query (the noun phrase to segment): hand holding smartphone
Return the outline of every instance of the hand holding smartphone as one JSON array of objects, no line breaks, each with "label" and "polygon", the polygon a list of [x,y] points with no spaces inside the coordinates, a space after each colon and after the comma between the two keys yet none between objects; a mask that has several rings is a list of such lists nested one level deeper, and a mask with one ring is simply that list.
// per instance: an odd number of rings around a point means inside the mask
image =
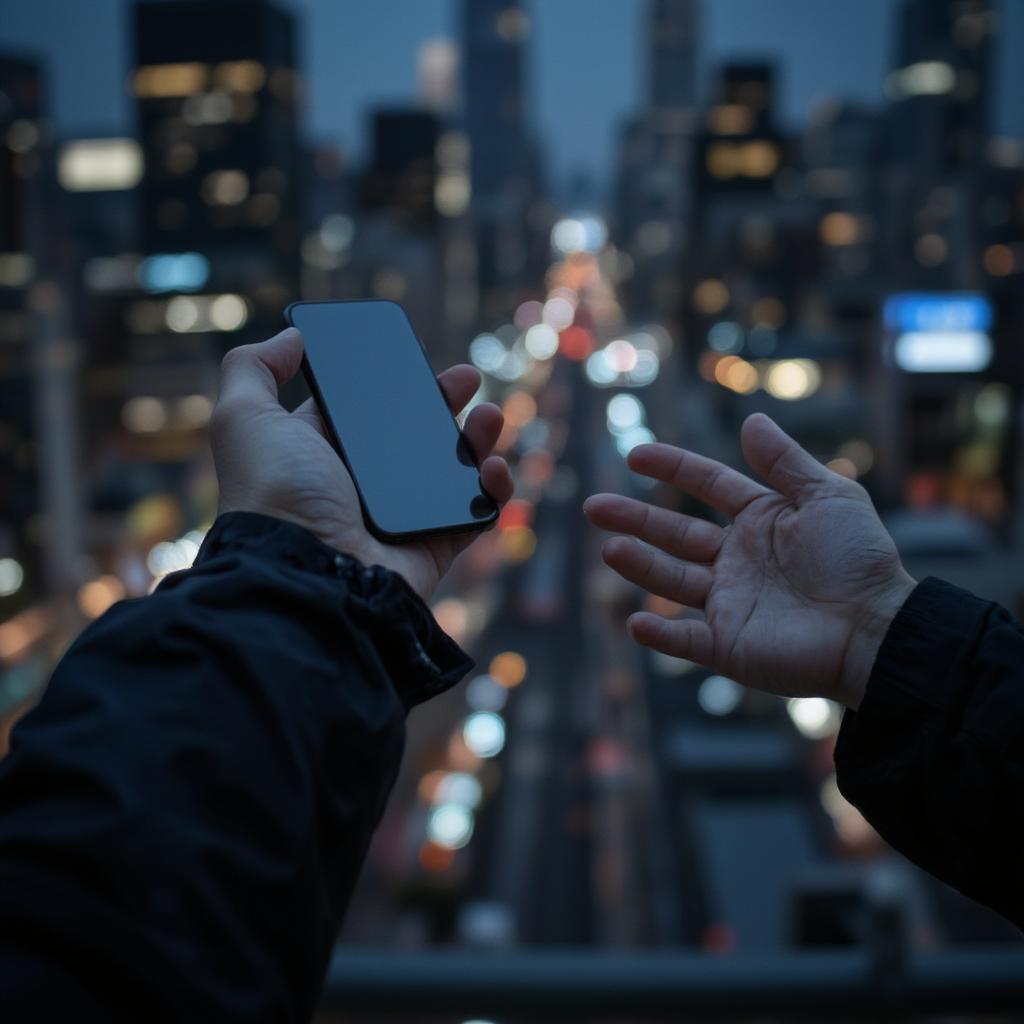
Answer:
[{"label": "hand holding smartphone", "polygon": [[367,529],[384,542],[400,542],[431,535],[478,530],[495,522],[499,505],[484,489],[474,455],[448,407],[422,347],[401,307],[388,301],[298,302],[288,307],[285,317],[302,333],[305,349],[302,367],[330,439],[349,470],[357,489]]},{"label": "hand holding smartphone", "polygon": [[[399,573],[419,596],[428,598],[454,560],[477,536],[476,530],[452,531],[451,523],[412,542],[385,543],[368,528],[353,479],[334,444],[312,397],[291,412],[280,403],[278,389],[299,373],[303,358],[303,342],[297,330],[289,329],[266,341],[232,348],[223,361],[220,392],[211,422],[211,444],[220,490],[218,513],[254,512],[301,525],[332,549],[355,558],[367,566],[377,564]],[[464,419],[465,442],[480,459],[480,470],[460,464],[479,493],[478,474],[499,506],[512,496],[512,479],[506,462],[491,452],[502,429],[501,411],[486,401],[475,407]],[[479,373],[470,366],[458,365],[443,371],[435,382],[427,371],[426,390],[440,393],[451,431],[459,434],[452,415],[462,411],[479,386]],[[399,463],[404,463],[403,437],[395,436]],[[426,525],[422,516],[413,525]]]}]

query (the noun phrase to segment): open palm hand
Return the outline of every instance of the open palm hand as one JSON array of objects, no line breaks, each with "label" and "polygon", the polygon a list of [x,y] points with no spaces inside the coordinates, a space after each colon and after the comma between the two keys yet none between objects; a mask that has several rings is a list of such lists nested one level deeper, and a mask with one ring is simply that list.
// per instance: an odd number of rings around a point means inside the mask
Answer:
[{"label": "open palm hand", "polygon": [[669,483],[731,517],[728,528],[611,493],[588,498],[583,511],[595,525],[622,534],[605,542],[604,560],[624,577],[653,593],[704,611],[704,618],[667,619],[644,611],[631,617],[628,628],[637,643],[703,664],[760,690],[789,695],[823,695],[857,707],[885,630],[914,586],[863,488],[821,465],[764,415],[750,416],[742,431],[743,450],[749,465],[769,482],[769,488],[713,460],[664,444],[641,445],[628,456],[633,471]]}]

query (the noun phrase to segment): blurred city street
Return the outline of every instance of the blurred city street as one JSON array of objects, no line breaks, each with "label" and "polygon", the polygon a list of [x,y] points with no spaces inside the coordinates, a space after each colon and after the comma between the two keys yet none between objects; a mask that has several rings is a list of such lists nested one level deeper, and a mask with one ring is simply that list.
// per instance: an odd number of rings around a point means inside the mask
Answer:
[{"label": "blurred city street", "polygon": [[[798,41],[786,56],[742,25],[754,8],[737,0],[601,0],[632,27],[642,80],[629,116],[594,128],[610,135],[610,167],[564,156],[589,109],[570,89],[618,59],[583,0],[565,0],[577,19],[565,89],[567,139],[538,126],[546,5],[509,0],[438,1],[440,33],[411,28],[416,49],[379,55],[404,69],[390,94],[335,95],[362,127],[359,145],[311,129],[306,109],[330,73],[310,58],[329,28],[382,33],[416,3],[356,12],[318,0],[105,0],[124,37],[93,40],[117,53],[121,116],[100,110],[93,130],[59,119],[61,43],[27,12],[0,26],[0,757],[16,720],[40,695],[55,661],[79,632],[121,598],[142,598],[170,573],[190,567],[218,506],[206,432],[225,351],[276,334],[290,301],[383,297],[403,304],[436,370],[468,360],[482,373],[479,401],[499,403],[507,422],[497,449],[511,464],[517,489],[496,526],[462,556],[431,605],[437,621],[477,662],[465,683],[411,713],[405,760],[338,941],[339,978],[374,953],[686,952],[723,958],[846,951],[884,958],[985,950],[1024,954],[1018,930],[896,855],[838,790],[832,756],[843,709],[822,697],[776,698],[631,642],[625,619],[641,608],[669,617],[701,614],[627,584],[601,562],[602,536],[580,512],[588,494],[615,491],[724,523],[715,512],[627,469],[627,453],[648,440],[682,445],[743,470],[739,430],[748,414],[765,411],[824,464],[866,486],[914,579],[939,576],[1020,613],[1024,610],[1024,127],[1004,114],[1017,100],[1024,15],[1014,0],[872,0],[858,44],[886,69],[852,100],[832,87],[798,93],[795,50],[814,52],[829,15],[780,2],[777,19]],[[49,19],[80,17],[77,3],[45,0]],[[281,397],[291,406],[306,397],[298,380]],[[419,1020],[369,1008],[365,1020]]]}]

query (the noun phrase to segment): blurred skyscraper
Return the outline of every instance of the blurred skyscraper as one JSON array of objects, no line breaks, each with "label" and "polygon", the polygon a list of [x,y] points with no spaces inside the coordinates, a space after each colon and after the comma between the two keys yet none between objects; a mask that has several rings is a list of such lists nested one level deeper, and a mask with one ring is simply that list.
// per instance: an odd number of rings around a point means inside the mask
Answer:
[{"label": "blurred skyscraper", "polygon": [[697,104],[698,13],[696,0],[653,0],[650,15],[649,39],[650,51],[650,105],[653,110],[672,111],[692,109]]},{"label": "blurred skyscraper", "polygon": [[697,124],[697,82],[699,15],[699,0],[650,0],[646,15],[646,63],[650,73],[644,107],[623,127],[618,158],[615,220],[620,243],[632,261],[632,276],[628,288],[629,303],[639,315],[658,317],[672,323],[678,296],[675,283],[681,254],[690,230],[689,216],[690,174],[694,134]]},{"label": "blurred skyscraper", "polygon": [[43,110],[43,79],[38,63],[24,58],[0,57],[0,344],[4,353],[0,365],[0,610],[18,606],[44,589],[40,577],[39,542],[40,482],[38,472],[37,422],[34,405],[32,361],[33,317],[29,292],[37,279],[42,226],[32,221],[40,215],[43,168],[39,153]]},{"label": "blurred skyscraper", "polygon": [[[53,639],[50,628],[66,622],[78,578],[82,531],[78,468],[76,387],[79,347],[73,336],[72,297],[66,281],[66,242],[54,197],[52,148],[45,106],[45,78],[36,61],[19,58],[0,58],[0,373],[0,621],[0,691],[19,673],[2,673],[9,664],[21,662],[31,687],[38,681],[40,662],[26,661],[39,645]],[[31,605],[8,620],[6,613]]]},{"label": "blurred skyscraper", "polygon": [[470,146],[471,213],[474,226],[478,286],[485,319],[510,315],[519,292],[528,281],[531,250],[529,211],[538,191],[538,171],[527,123],[525,96],[525,48],[531,34],[531,19],[518,0],[463,0],[461,18],[463,58],[462,65],[463,122]]},{"label": "blurred skyscraper", "polygon": [[372,120],[372,160],[363,180],[363,207],[368,210],[387,210],[407,228],[416,231],[429,230],[436,222],[437,150],[443,127],[438,116],[428,111],[410,110],[388,110],[375,113]]},{"label": "blurred skyscraper", "polygon": [[402,303],[432,357],[442,357],[445,319],[444,300],[445,287],[444,272],[447,237],[443,216],[454,212],[446,204],[441,183],[446,121],[439,113],[417,107],[375,110],[368,120],[372,146],[368,165],[362,175],[352,258],[346,274],[350,298],[373,296]]},{"label": "blurred skyscraper", "polygon": [[293,17],[268,0],[171,0],[136,3],[134,24],[136,64],[133,85],[146,168],[142,189],[142,239],[145,253],[175,253],[198,247],[210,262],[210,288],[243,292],[268,324],[296,294],[300,182],[298,135],[300,79],[296,64]]},{"label": "blurred skyscraper", "polygon": [[991,39],[999,21],[989,0],[904,0],[899,13],[895,41],[894,66],[886,82],[886,91],[891,100],[892,152],[898,160],[913,164],[916,170],[931,175],[973,164],[984,151],[979,142],[988,136],[991,117]]}]

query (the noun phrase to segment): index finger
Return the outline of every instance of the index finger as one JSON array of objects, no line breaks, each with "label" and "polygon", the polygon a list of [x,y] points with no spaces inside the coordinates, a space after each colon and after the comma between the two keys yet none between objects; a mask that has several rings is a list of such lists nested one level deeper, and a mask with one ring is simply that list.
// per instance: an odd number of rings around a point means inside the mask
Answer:
[{"label": "index finger", "polygon": [[634,472],[668,483],[732,518],[736,517],[753,501],[773,492],[749,478],[719,462],[664,443],[638,445],[631,452],[626,462]]},{"label": "index finger", "polygon": [[481,376],[478,370],[467,364],[457,364],[439,374],[437,378],[449,407],[454,414],[458,415],[467,404],[479,388],[481,380]]}]

